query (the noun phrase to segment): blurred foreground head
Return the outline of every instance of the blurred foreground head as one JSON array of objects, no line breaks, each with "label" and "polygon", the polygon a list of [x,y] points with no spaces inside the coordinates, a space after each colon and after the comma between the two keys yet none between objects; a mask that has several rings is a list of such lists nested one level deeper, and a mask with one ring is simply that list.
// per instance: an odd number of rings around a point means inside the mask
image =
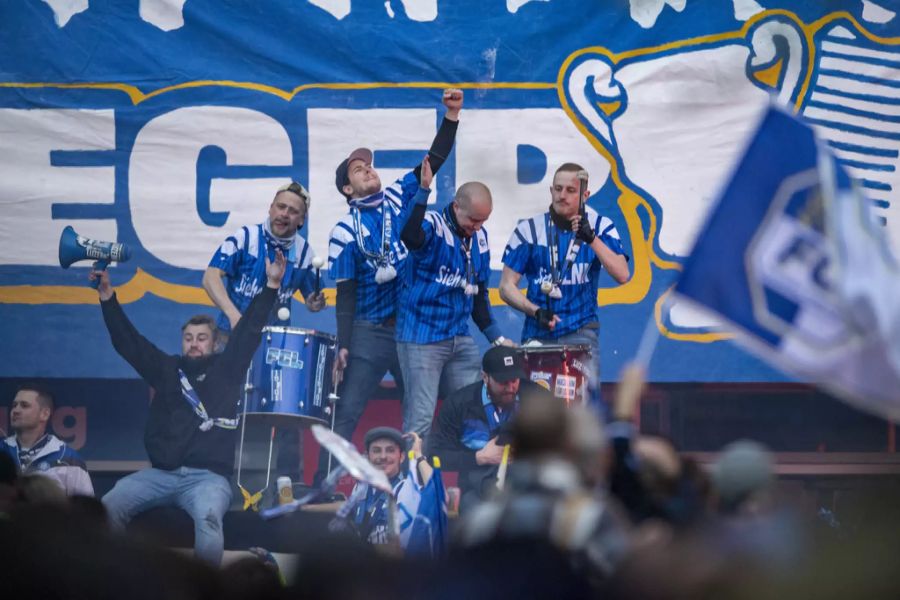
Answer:
[{"label": "blurred foreground head", "polygon": [[607,462],[605,457],[606,437],[598,419],[590,410],[582,406],[567,407],[562,400],[541,395],[536,395],[523,398],[512,425],[513,448],[516,460],[540,460],[548,458],[562,459],[572,463],[590,485],[602,479]]},{"label": "blurred foreground head", "polygon": [[751,440],[739,440],[726,446],[712,468],[712,478],[718,497],[720,511],[726,514],[733,514],[758,511],[767,501],[774,486],[773,458],[771,452],[764,446]]}]

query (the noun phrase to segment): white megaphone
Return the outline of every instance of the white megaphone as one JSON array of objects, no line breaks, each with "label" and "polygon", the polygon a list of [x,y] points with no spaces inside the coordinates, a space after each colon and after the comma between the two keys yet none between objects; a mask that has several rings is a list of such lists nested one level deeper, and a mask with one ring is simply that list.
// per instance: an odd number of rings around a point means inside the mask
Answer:
[{"label": "white megaphone", "polygon": [[[77,234],[71,226],[66,226],[61,235],[59,245],[59,262],[61,267],[66,269],[76,262],[84,260],[94,260],[93,269],[101,271],[106,269],[110,262],[124,262],[130,259],[131,253],[127,244],[95,240]],[[96,280],[92,282],[92,287],[96,287],[100,282]]]}]

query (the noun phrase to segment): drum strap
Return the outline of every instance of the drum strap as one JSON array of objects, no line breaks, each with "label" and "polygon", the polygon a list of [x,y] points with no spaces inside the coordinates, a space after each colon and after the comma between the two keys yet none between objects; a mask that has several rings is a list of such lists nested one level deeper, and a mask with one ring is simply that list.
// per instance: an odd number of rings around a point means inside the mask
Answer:
[{"label": "drum strap", "polygon": [[552,284],[557,287],[559,286],[572,266],[581,248],[582,241],[574,236],[570,240],[566,251],[564,265],[560,268],[559,253],[559,234],[558,229],[551,215],[548,212],[546,224],[548,233],[548,248],[550,260]]},{"label": "drum strap", "polygon": [[229,430],[235,430],[239,423],[239,418],[228,419],[220,417],[214,418],[210,418],[196,391],[192,387],[187,377],[180,368],[178,371],[182,389],[182,396],[192,408],[194,412],[201,420],[199,427],[200,431],[208,431],[214,426]]},{"label": "drum strap", "polygon": [[451,230],[460,242],[460,248],[465,256],[466,266],[466,273],[464,281],[460,281],[459,286],[463,289],[466,296],[474,296],[478,294],[479,288],[476,281],[476,274],[472,257],[473,236],[468,238],[463,237],[462,231],[457,222],[452,209],[452,204],[448,204],[443,211],[443,216],[445,220],[451,224]]},{"label": "drum strap", "polygon": [[[354,224],[354,233],[358,249],[372,269],[376,271],[376,283],[380,284],[393,280],[396,276],[396,270],[391,263],[392,212],[387,203],[382,201],[380,207],[382,223],[381,239],[379,243],[379,252],[371,252],[366,247],[362,231],[361,214],[358,206],[351,206],[351,212]],[[370,237],[377,240],[375,235],[370,232]],[[378,209],[374,204],[372,207]]]}]

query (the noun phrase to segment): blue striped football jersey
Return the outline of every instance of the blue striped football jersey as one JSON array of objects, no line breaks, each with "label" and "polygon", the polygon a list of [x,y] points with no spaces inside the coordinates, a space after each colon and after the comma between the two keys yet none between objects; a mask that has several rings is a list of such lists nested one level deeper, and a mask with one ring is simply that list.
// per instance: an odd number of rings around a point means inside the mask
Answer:
[{"label": "blue striped football jersey", "polygon": [[[357,281],[355,319],[377,323],[381,323],[396,314],[400,285],[400,277],[408,252],[400,238],[402,228],[419,188],[418,181],[412,171],[383,190],[383,204],[375,208],[352,208],[332,229],[329,242],[329,276],[336,281],[353,279]],[[391,217],[389,262],[399,274],[396,279],[378,284],[375,279],[377,265],[373,257],[381,251],[383,236],[389,234],[384,230],[383,210],[389,210]],[[361,231],[357,231],[357,221]],[[360,248],[360,241],[364,247]]]},{"label": "blue striped football jersey", "polygon": [[473,307],[473,296],[464,294],[468,271],[469,279],[480,288],[488,284],[490,273],[490,255],[487,231],[480,229],[471,239],[471,270],[468,263],[463,241],[453,231],[451,225],[443,212],[427,211],[422,225],[425,235],[425,242],[422,248],[410,253],[406,266],[404,284],[401,291],[397,325],[397,341],[423,344],[436,342],[468,334],[470,317]]},{"label": "blue striped football jersey", "polygon": [[[549,211],[530,218],[521,220],[512,234],[504,251],[503,264],[524,277],[527,283],[526,297],[541,308],[550,308],[561,320],[552,331],[539,328],[536,319],[526,315],[522,337],[523,341],[536,337],[554,339],[576,331],[588,323],[597,322],[597,293],[599,276],[602,266],[594,251],[586,244],[582,244],[569,269],[558,277],[562,297],[554,300],[540,290],[542,282],[551,280],[551,262],[549,238],[556,238],[559,258],[558,270],[564,269],[566,253],[575,234],[570,230],[561,230],[552,223]],[[586,207],[586,216],[592,224],[595,232],[605,245],[618,254],[625,255],[617,230],[610,219],[600,215],[590,207]]]},{"label": "blue striped football jersey", "polygon": [[[265,256],[267,252],[270,260],[275,259],[275,246],[267,242],[262,223],[253,226],[243,227],[227,238],[217,250],[208,265],[222,270],[225,274],[225,285],[229,298],[242,315],[252,300],[266,286]],[[314,270],[311,263],[314,253],[304,238],[296,233],[294,241],[286,257],[287,261],[286,271],[278,295],[276,306],[288,304],[293,293],[298,290],[306,297],[315,291],[315,281]],[[224,313],[220,313],[216,323],[220,329],[228,333],[231,329],[230,322]],[[274,313],[269,322],[275,322]]]}]

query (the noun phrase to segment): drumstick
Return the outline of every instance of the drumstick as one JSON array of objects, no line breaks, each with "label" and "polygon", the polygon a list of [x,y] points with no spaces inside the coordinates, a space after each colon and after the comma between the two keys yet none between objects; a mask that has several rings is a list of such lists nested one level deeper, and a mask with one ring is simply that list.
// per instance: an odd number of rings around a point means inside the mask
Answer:
[{"label": "drumstick", "polygon": [[318,293],[321,291],[320,274],[320,269],[325,265],[325,261],[322,257],[316,256],[310,261],[315,270],[315,292]]},{"label": "drumstick", "polygon": [[577,172],[576,176],[579,180],[579,214],[584,214],[584,195],[587,188],[588,178],[588,174],[586,170],[581,170]]},{"label": "drumstick", "polygon": [[510,445],[506,444],[503,449],[502,459],[498,469],[497,480],[497,487],[499,490],[503,490],[505,483],[506,476],[510,451]]},{"label": "drumstick", "polygon": [[[331,431],[334,431],[336,419],[336,403],[339,399],[337,393],[338,385],[335,381],[333,385],[333,391],[328,395],[331,411]],[[326,473],[331,473],[332,459],[332,455],[329,451]]]}]

